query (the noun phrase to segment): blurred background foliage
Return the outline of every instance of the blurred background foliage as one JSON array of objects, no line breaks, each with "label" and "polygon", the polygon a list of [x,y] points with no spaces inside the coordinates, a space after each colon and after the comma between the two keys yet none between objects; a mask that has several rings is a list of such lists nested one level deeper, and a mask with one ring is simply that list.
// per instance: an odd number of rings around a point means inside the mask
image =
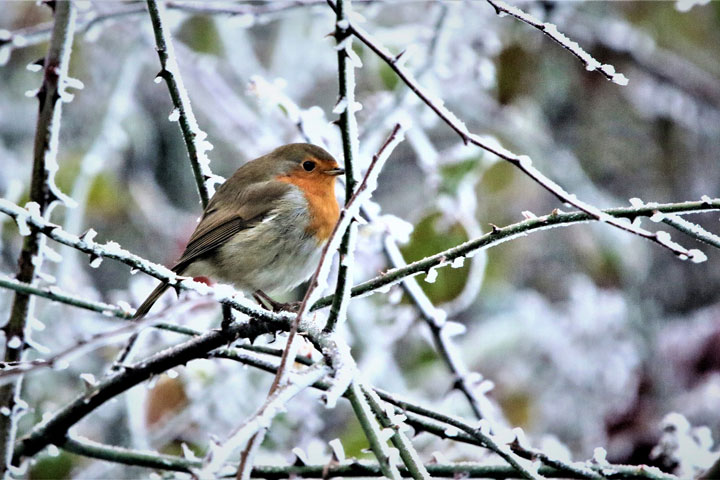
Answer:
[{"label": "blurred background foliage", "polygon": [[[695,438],[720,435],[720,255],[703,245],[710,260],[698,265],[680,261],[654,245],[603,225],[585,225],[532,234],[470,258],[459,268],[443,268],[434,283],[419,280],[426,293],[457,325],[456,342],[465,361],[495,386],[487,394],[510,424],[524,428],[536,446],[587,458],[597,446],[607,447],[611,462],[658,464],[668,470],[697,459],[650,453],[661,437],[661,419],[674,410],[705,430],[691,430]],[[366,21],[363,26],[395,52],[407,49],[404,60],[418,78],[475,132],[496,140],[516,153],[530,155],[539,169],[581,198],[601,207],[626,206],[631,196],[660,203],[720,196],[720,1],[679,12],[674,2],[521,2],[521,6],[575,40],[603,62],[612,64],[631,81],[622,88],[585,69],[574,57],[539,32],[512,19],[498,17],[485,1],[426,1],[353,2]],[[80,2],[81,31],[75,38],[70,73],[86,85],[64,109],[57,184],[81,204],[76,210],[57,210],[54,219],[76,234],[94,227],[100,241],[112,240],[153,261],[170,264],[179,256],[201,210],[178,126],[167,120],[172,108],[166,87],[152,82],[159,69],[147,14],[129,13],[88,25],[86,19],[139,7],[136,2]],[[204,14],[176,7],[169,13],[180,65],[198,120],[215,147],[210,155],[214,172],[227,177],[242,163],[285,143],[310,139],[339,156],[341,151],[333,107],[337,99],[337,67],[332,32],[335,17],[324,2],[298,7],[279,0],[272,2],[206,2],[206,7],[247,8],[243,15]],[[413,96],[385,64],[356,42],[363,67],[357,71],[362,166],[367,164],[396,119],[410,119],[414,125],[383,171],[376,198],[382,217],[360,229],[356,283],[387,269],[380,238],[387,229],[403,240],[406,261],[419,259],[501,226],[564,207],[511,166],[466,145]],[[222,436],[261,402],[269,385],[269,376],[220,361],[198,361],[108,403],[76,428],[97,441],[178,453],[183,442],[201,455],[210,435]],[[432,346],[415,309],[396,286],[389,293],[352,301],[346,332],[365,377],[374,384],[422,400],[452,414],[472,415]],[[44,56],[46,43],[31,41],[23,48],[0,44],[0,170],[0,195],[22,204],[26,201],[37,105],[25,92],[38,87],[41,78],[25,67]],[[257,463],[289,461],[292,447],[301,447],[311,459],[328,460],[327,440],[340,436],[348,455],[361,455],[366,445],[347,404],[326,412],[308,391],[276,422]],[[46,266],[44,281],[88,298],[137,305],[155,282],[108,260],[92,269],[86,257],[56,246],[64,261]],[[20,428],[25,429],[81,391],[80,372],[100,375],[118,347],[108,346],[73,361],[68,370],[39,372],[29,377],[22,395],[31,407]],[[54,351],[113,323],[101,316],[38,300],[32,337]],[[34,466],[32,477],[134,478],[144,472],[52,451]],[[2,5],[0,31],[22,31],[52,20],[47,7],[16,0]],[[1,272],[12,275],[22,240],[13,222],[1,218]],[[478,450],[420,435],[417,440],[424,460],[437,450],[450,460],[477,459]],[[217,325],[218,311],[208,305],[172,319],[199,328]],[[146,331],[139,356],[182,340],[176,334]],[[711,231],[718,232],[718,215],[692,217]],[[0,292],[0,313],[6,318],[13,293]],[[693,241],[673,232],[673,238],[694,249]]]}]

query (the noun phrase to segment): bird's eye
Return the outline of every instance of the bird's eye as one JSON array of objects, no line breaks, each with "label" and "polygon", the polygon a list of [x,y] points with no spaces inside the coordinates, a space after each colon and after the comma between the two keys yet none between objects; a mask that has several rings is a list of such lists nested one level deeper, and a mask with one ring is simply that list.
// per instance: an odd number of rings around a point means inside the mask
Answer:
[{"label": "bird's eye", "polygon": [[313,170],[314,170],[315,166],[316,166],[315,162],[311,161],[306,161],[304,162],[303,162],[302,166],[304,170],[309,172]]}]

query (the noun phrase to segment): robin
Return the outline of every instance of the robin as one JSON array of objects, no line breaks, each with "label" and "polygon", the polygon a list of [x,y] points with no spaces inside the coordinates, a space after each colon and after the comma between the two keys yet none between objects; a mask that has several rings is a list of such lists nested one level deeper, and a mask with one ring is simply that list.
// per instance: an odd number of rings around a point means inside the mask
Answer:
[{"label": "robin", "polygon": [[[298,143],[283,146],[242,166],[221,186],[210,200],[180,259],[172,268],[176,274],[194,277],[207,277],[215,281],[233,284],[236,288],[266,300],[274,307],[281,305],[271,301],[264,292],[276,292],[288,290],[309,278],[319,260],[323,245],[328,241],[339,215],[339,208],[335,194],[335,179],[345,172],[327,151],[315,145]],[[136,311],[135,318],[142,318],[170,285],[163,283],[153,291]]]}]

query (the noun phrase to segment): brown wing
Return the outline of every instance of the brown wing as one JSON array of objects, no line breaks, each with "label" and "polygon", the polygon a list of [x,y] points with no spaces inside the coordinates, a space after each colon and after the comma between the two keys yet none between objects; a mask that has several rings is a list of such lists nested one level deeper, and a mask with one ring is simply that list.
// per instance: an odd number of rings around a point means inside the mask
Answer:
[{"label": "brown wing", "polygon": [[198,226],[190,238],[182,256],[173,268],[174,272],[181,272],[192,262],[222,245],[239,232],[245,229],[251,228],[262,221],[276,206],[278,201],[288,189],[289,185],[273,181],[252,185],[239,195],[235,192],[229,192],[225,190],[219,190],[211,201]]}]

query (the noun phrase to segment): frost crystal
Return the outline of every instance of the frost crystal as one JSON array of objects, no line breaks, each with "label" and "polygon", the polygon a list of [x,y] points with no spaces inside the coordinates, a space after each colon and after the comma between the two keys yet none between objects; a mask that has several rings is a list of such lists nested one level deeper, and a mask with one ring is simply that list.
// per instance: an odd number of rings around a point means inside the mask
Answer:
[{"label": "frost crystal", "polygon": [[0,47],[0,66],[4,66],[8,61],[10,57],[11,50],[9,46],[5,45],[5,46]]},{"label": "frost crystal", "polygon": [[23,342],[22,341],[18,336],[13,336],[7,343],[7,348],[12,349],[17,349],[21,347]]},{"label": "frost crystal", "polygon": [[331,448],[336,459],[342,464],[345,460],[345,454],[344,449],[340,440],[336,438],[330,441],[329,445]]},{"label": "frost crystal", "polygon": [[89,266],[92,268],[99,268],[104,258],[97,256],[90,261]]},{"label": "frost crystal", "polygon": [[525,155],[521,155],[516,157],[519,164],[522,168],[528,169],[532,167],[532,160],[529,156]]},{"label": "frost crystal", "polygon": [[22,215],[18,215],[15,219],[16,222],[18,227],[19,234],[22,236],[26,236],[30,235],[31,232],[29,227],[27,223],[27,216]]},{"label": "frost crystal", "polygon": [[667,217],[664,213],[658,211],[653,214],[650,218],[651,221],[656,223],[661,222]]},{"label": "frost crystal", "polygon": [[84,373],[80,375],[80,379],[82,379],[88,386],[93,387],[97,385],[98,383],[97,379],[95,377],[92,373]]},{"label": "frost crystal", "polygon": [[599,465],[607,465],[609,464],[606,457],[607,457],[607,452],[604,448],[600,447],[596,447],[594,450],[593,455],[593,461]]},{"label": "frost crystal", "polygon": [[694,263],[702,263],[706,261],[707,261],[707,256],[701,250],[695,249],[691,249],[688,251],[690,258],[690,260]]},{"label": "frost crystal", "polygon": [[426,283],[434,283],[437,279],[438,274],[437,269],[433,267],[429,269],[425,278]]},{"label": "frost crystal", "polygon": [[344,113],[347,109],[348,105],[348,101],[346,97],[341,97],[337,102],[332,111],[335,114],[340,114]]},{"label": "frost crystal", "polygon": [[55,445],[52,444],[48,446],[47,451],[48,455],[51,457],[55,457],[59,456],[60,452],[59,448]]},{"label": "frost crystal", "polygon": [[460,256],[462,257],[459,257],[455,258],[451,264],[451,267],[457,269],[457,268],[461,268],[465,265],[464,264],[465,257]]},{"label": "frost crystal", "polygon": [[169,122],[176,122],[179,120],[180,116],[180,111],[177,107],[171,111],[171,112],[168,117]]}]

